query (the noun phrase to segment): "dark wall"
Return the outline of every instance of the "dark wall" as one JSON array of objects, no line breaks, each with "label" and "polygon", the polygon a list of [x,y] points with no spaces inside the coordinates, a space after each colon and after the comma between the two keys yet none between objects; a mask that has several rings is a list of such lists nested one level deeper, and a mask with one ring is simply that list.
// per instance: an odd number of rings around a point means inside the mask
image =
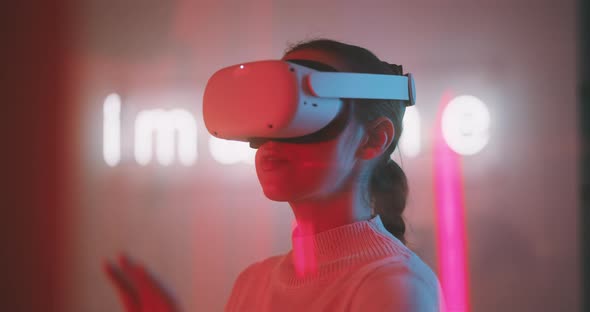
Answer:
[{"label": "dark wall", "polygon": [[580,106],[581,150],[581,167],[582,171],[580,188],[581,196],[581,203],[580,210],[581,214],[582,252],[583,291],[582,296],[583,311],[588,311],[590,307],[590,212],[587,208],[590,208],[590,63],[588,57],[590,50],[590,5],[588,1],[580,0],[580,7],[579,29],[580,39],[580,69],[579,73],[580,77],[579,89],[580,99]]},{"label": "dark wall", "polygon": [[67,204],[65,195],[69,177],[69,169],[67,129],[70,113],[68,79],[68,26],[70,4],[62,0],[50,1],[18,1],[4,3],[0,17],[2,40],[0,51],[0,87],[2,114],[2,145],[0,197],[0,274],[0,311],[62,311],[63,282],[62,261]]}]

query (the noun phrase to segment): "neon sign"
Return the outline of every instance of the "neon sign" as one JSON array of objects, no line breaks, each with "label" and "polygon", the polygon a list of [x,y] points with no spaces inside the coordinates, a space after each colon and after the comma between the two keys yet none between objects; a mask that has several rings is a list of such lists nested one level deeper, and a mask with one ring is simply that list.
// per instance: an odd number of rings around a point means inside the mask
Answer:
[{"label": "neon sign", "polygon": [[[179,109],[168,110],[160,109],[139,111],[134,122],[134,157],[137,164],[144,166],[152,162],[154,158],[161,166],[168,166],[176,161],[185,166],[192,166],[198,159],[198,129],[196,120],[187,110]],[[444,139],[452,150],[463,155],[473,155],[482,150],[488,142],[489,138],[488,130],[490,121],[489,114],[484,103],[472,96],[461,96],[452,100],[443,114],[442,128]],[[103,106],[103,158],[106,164],[113,168],[121,162],[121,99],[119,95],[112,93],[105,98]],[[209,135],[208,140],[209,151],[214,160],[222,164],[233,164],[242,163],[253,165],[255,150],[249,148],[248,143],[222,140]],[[415,157],[421,152],[421,121],[418,109],[412,106],[407,109],[403,121],[404,131],[399,143],[399,148],[404,156]]]}]

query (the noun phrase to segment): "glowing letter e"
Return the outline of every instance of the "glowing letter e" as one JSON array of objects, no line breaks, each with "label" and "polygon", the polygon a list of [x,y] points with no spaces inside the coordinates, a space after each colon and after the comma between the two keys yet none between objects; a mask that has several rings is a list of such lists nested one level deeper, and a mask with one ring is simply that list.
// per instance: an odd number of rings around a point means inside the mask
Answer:
[{"label": "glowing letter e", "polygon": [[114,167],[119,163],[121,156],[121,149],[120,142],[121,138],[120,129],[120,111],[121,101],[119,95],[113,93],[107,96],[104,102],[103,109],[103,157],[108,166]]}]

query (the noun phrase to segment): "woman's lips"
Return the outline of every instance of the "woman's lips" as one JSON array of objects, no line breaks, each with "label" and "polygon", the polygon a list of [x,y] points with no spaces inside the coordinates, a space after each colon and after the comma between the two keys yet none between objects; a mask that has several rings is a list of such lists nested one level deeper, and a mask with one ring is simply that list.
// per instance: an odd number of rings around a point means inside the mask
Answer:
[{"label": "woman's lips", "polygon": [[260,168],[264,171],[271,171],[286,167],[289,161],[287,157],[273,149],[263,149],[258,151],[259,161]]}]

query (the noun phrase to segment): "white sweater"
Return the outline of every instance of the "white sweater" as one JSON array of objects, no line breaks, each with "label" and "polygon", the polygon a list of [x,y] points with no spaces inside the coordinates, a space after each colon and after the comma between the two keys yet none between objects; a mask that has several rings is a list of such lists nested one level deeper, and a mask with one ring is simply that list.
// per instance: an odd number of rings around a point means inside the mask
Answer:
[{"label": "white sweater", "polygon": [[432,271],[420,258],[386,230],[379,215],[369,220],[357,222],[312,235],[300,236],[295,228],[292,237],[293,248],[287,254],[271,257],[251,265],[238,276],[229,299],[225,307],[225,312],[244,311],[256,311],[260,312],[273,311],[285,312],[292,311],[398,311],[411,312],[442,311],[443,297],[437,277]]}]

